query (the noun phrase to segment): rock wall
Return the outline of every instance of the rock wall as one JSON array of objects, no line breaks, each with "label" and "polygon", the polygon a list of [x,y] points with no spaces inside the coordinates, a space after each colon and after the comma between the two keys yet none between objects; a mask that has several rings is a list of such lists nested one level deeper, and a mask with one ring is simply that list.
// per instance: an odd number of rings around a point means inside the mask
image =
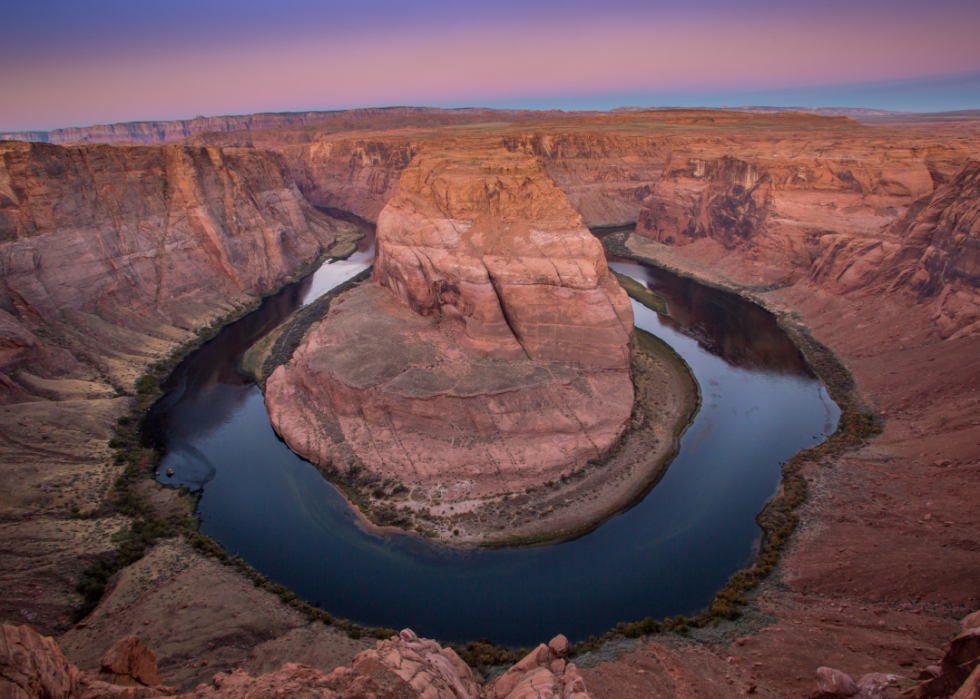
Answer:
[{"label": "rock wall", "polygon": [[932,196],[919,201],[892,229],[902,240],[901,248],[892,256],[883,260],[884,278],[891,288],[905,287],[918,301],[931,301],[942,338],[952,338],[980,332],[980,161],[970,160],[949,182],[939,187]]},{"label": "rock wall", "polygon": [[662,180],[657,183],[641,211],[636,232],[649,239],[671,246],[714,245],[733,254],[723,263],[719,253],[706,253],[735,277],[764,285],[784,285],[800,282],[834,294],[909,292],[910,303],[934,303],[934,318],[943,337],[980,330],[980,299],[978,295],[978,163],[958,153],[856,143],[847,158],[770,156],[749,158],[694,152],[674,152]]},{"label": "rock wall", "polygon": [[668,163],[672,145],[669,138],[663,135],[620,135],[604,133],[599,129],[584,132],[528,133],[503,138],[504,147],[514,152],[532,155],[540,160],[548,176],[567,197],[572,207],[581,215],[587,227],[627,225],[637,221],[644,202],[662,176]]},{"label": "rock wall", "polygon": [[[193,328],[283,282],[299,265],[315,260],[346,226],[319,213],[301,196],[280,156],[262,151],[174,146],[161,147],[57,146],[9,142],[0,145],[0,357],[9,362],[37,347],[36,330],[56,323],[91,327],[111,323],[123,332],[156,334],[156,340],[176,339],[175,328]],[[118,337],[102,350],[109,352],[140,343],[134,335],[127,342]],[[48,363],[72,363],[60,351],[48,348]]]},{"label": "rock wall", "polygon": [[921,197],[933,191],[933,176],[925,160],[910,149],[885,151],[869,148],[867,143],[856,142],[843,158],[835,154],[774,152],[748,155],[736,147],[723,150],[700,148],[675,151],[661,181],[654,188],[639,217],[637,232],[649,239],[669,245],[684,245],[706,239],[719,243],[727,250],[750,246],[756,259],[763,260],[772,282],[792,282],[802,277],[832,241],[876,236]]},{"label": "rock wall", "polygon": [[[223,133],[315,124],[328,120],[356,121],[381,117],[416,115],[433,117],[445,113],[444,109],[427,107],[389,107],[331,111],[268,113],[234,116],[196,117],[188,120],[133,122],[57,129],[50,131],[36,131],[0,133],[0,140],[12,140],[58,144],[87,143],[122,143],[155,144],[185,139],[206,132]],[[479,115],[498,111],[509,114],[510,110],[473,109],[449,110],[454,115]]]},{"label": "rock wall", "polygon": [[397,192],[401,173],[409,164],[421,145],[418,139],[391,137],[328,141],[280,148],[300,189],[308,200],[318,206],[339,208],[375,222],[385,205]]}]

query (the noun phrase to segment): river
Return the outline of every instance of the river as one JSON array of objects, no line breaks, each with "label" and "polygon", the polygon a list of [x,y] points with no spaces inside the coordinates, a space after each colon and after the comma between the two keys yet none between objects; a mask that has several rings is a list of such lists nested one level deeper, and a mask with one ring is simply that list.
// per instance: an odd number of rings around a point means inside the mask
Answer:
[{"label": "river", "polygon": [[840,412],[770,313],[737,297],[649,267],[610,257],[610,267],[647,285],[668,301],[669,318],[633,302],[636,326],[661,338],[686,360],[702,389],[702,407],[682,439],[680,452],[661,481],[634,507],[577,540],[547,547],[493,551],[451,551],[406,535],[376,536],[361,529],[347,504],[315,468],[292,453],[271,429],[259,387],[234,369],[243,352],[300,306],[368,267],[373,259],[373,227],[360,221],[368,236],[350,259],[329,264],[265,301],[257,311],[229,326],[180,365],[164,385],[165,393],[144,422],[144,441],[162,451],[161,474],[170,467],[175,476],[159,480],[199,492],[200,529],[267,577],[338,617],[371,626],[407,628],[444,642],[488,639],[502,645],[529,647],[563,632],[573,642],[602,633],[619,622],[695,613],[751,558],[761,536],[754,518],[778,487],[781,464],[798,451],[821,442],[835,430]]}]

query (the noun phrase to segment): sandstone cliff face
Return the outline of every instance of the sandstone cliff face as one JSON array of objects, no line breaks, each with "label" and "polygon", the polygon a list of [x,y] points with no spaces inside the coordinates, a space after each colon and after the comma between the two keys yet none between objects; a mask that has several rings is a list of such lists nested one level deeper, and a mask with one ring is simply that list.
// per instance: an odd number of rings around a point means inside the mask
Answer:
[{"label": "sandstone cliff face", "polygon": [[902,248],[896,256],[890,276],[894,276],[891,286],[905,285],[920,300],[932,300],[935,311],[934,317],[944,339],[980,332],[980,161],[971,160],[946,184],[938,188],[920,212],[916,206],[894,228],[896,233],[902,236]]},{"label": "sandstone cliff face", "polygon": [[359,462],[383,477],[430,487],[440,485],[455,491],[454,501],[517,491],[552,479],[607,452],[623,433],[634,402],[629,368],[633,314],[628,299],[606,267],[602,249],[533,158],[501,151],[491,155],[440,151],[420,154],[402,174],[399,192],[379,216],[375,281],[340,299],[286,366],[278,368],[267,381],[266,402],[274,427],[294,450],[313,461],[346,469]]},{"label": "sandstone cliff face", "polygon": [[267,152],[181,147],[64,147],[36,144],[0,144],[0,347],[0,357],[9,362],[37,344],[30,329],[59,323],[84,328],[81,340],[100,334],[92,328],[109,323],[130,334],[91,351],[142,353],[138,333],[154,335],[144,345],[181,339],[179,329],[195,326],[282,283],[300,264],[315,260],[345,226],[317,212],[300,194],[280,157]]},{"label": "sandstone cliff face", "polygon": [[672,246],[712,244],[736,253],[723,262],[718,252],[706,254],[735,277],[763,285],[801,283],[835,294],[876,294],[907,290],[913,303],[933,302],[939,331],[943,338],[979,330],[977,227],[978,162],[941,149],[888,148],[859,142],[851,148],[846,158],[829,154],[789,159],[777,152],[763,158],[686,152],[673,152],[671,162],[642,209],[636,232],[649,239]]},{"label": "sandstone cliff face", "polygon": [[683,245],[709,238],[726,248],[751,247],[769,270],[769,283],[793,281],[802,277],[827,246],[840,239],[872,236],[907,210],[920,197],[933,191],[933,177],[925,161],[910,150],[877,152],[858,142],[845,157],[838,153],[742,155],[737,148],[686,150],[674,152],[662,180],[658,182],[639,217],[637,232],[647,238],[670,245]]},{"label": "sandstone cliff face", "polygon": [[273,426],[293,450],[314,462],[347,470],[356,462],[382,477],[430,488],[441,486],[452,492],[445,500],[471,499],[518,491],[552,479],[604,454],[619,439],[632,408],[633,390],[628,371],[585,367],[568,363],[467,357],[445,317],[419,317],[393,300],[384,290],[368,284],[342,298],[296,352],[291,362],[272,373],[266,385],[266,403]]},{"label": "sandstone cliff face", "polygon": [[402,173],[400,193],[379,216],[375,279],[418,315],[442,314],[462,325],[460,344],[470,356],[565,361],[592,366],[625,369],[629,361],[629,345],[632,335],[632,312],[626,296],[607,269],[602,248],[533,158],[485,152],[469,154],[425,154]]},{"label": "sandstone cliff face", "polygon": [[300,189],[308,200],[317,206],[334,207],[350,211],[367,220],[376,221],[385,204],[397,193],[401,173],[412,160],[420,145],[417,139],[392,138],[340,140],[283,147],[281,151]]},{"label": "sandstone cliff face", "polygon": [[668,163],[671,146],[669,138],[661,136],[603,134],[597,130],[592,132],[527,133],[503,138],[503,144],[508,150],[532,155],[540,159],[548,176],[568,198],[571,205],[581,216],[588,227],[623,225],[637,222],[643,202],[651,193],[655,184],[660,180]]}]

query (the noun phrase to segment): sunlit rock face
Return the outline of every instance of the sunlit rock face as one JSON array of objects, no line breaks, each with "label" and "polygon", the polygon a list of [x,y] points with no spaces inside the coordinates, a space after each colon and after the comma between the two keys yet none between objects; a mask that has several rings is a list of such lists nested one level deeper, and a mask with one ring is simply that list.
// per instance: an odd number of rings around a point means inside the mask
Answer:
[{"label": "sunlit rock face", "polygon": [[490,154],[432,154],[419,158],[402,174],[399,193],[382,212],[378,224],[378,250],[375,275],[377,282],[418,315],[440,314],[461,326],[459,344],[469,355],[499,358],[565,361],[596,367],[627,368],[633,318],[628,299],[608,271],[601,246],[559,190],[549,180],[536,159],[500,150]]},{"label": "sunlit rock face", "polygon": [[601,247],[533,158],[501,150],[481,155],[449,150],[418,155],[402,176],[398,194],[380,214],[375,279],[339,300],[285,366],[268,379],[266,400],[274,426],[295,451],[319,463],[360,463],[382,475],[406,482],[454,486],[462,498],[516,491],[551,479],[609,451],[621,436],[632,411],[633,393],[629,364],[634,321],[628,299],[607,269]]}]

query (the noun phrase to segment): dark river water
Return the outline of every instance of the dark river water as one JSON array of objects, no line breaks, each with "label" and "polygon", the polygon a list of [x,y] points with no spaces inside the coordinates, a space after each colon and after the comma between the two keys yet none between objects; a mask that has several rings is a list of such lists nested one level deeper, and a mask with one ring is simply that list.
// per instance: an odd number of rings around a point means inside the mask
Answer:
[{"label": "dark river water", "polygon": [[639,504],[580,539],[553,546],[517,550],[454,552],[402,535],[379,537],[362,531],[347,505],[314,467],[293,454],[271,429],[259,388],[235,371],[235,363],[250,345],[299,307],[372,264],[374,227],[363,224],[370,235],[351,259],[326,266],[267,300],[259,310],[226,328],[177,368],[145,423],[144,440],[162,451],[161,473],[172,467],[175,476],[159,480],[199,491],[200,529],[266,576],[333,614],[365,625],[404,628],[444,642],[489,639],[499,644],[528,647],[562,632],[574,642],[605,631],[619,622],[697,613],[732,574],[748,563],[761,536],[754,518],[777,489],[781,463],[800,450],[818,443],[835,430],[840,412],[770,314],[731,295],[661,271],[613,259],[610,266],[646,284],[666,299],[671,316],[665,318],[634,302],[636,326],[665,340],[687,361],[701,387],[703,403],[666,475]]}]

